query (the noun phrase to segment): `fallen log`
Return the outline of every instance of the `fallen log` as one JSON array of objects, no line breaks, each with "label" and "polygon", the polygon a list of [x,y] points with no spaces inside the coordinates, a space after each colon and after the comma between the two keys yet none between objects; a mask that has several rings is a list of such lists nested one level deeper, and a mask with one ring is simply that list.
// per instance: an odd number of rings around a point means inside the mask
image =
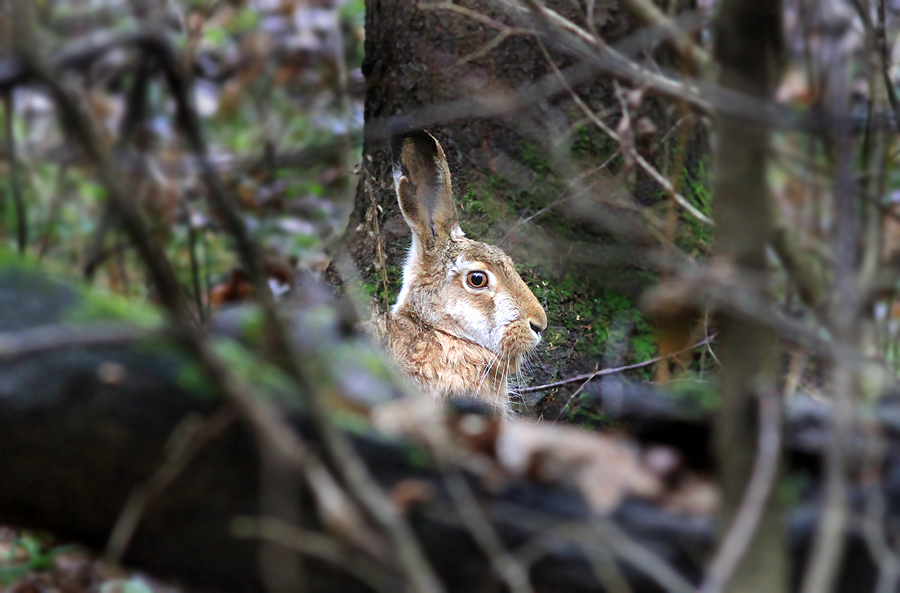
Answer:
[{"label": "fallen log", "polygon": [[[122,563],[199,590],[262,591],[261,540],[246,536],[246,521],[260,515],[261,479],[265,471],[258,442],[247,422],[216,394],[206,392],[192,362],[159,332],[137,340],[134,336],[92,334],[93,341],[62,340],[16,350],[16,338],[33,334],[34,328],[63,327],[77,318],[81,329],[96,327],[85,317],[109,315],[83,294],[46,277],[16,267],[0,269],[0,523],[41,530],[104,551],[135,497],[172,461],[172,452],[184,432],[198,427],[209,432],[204,442],[132,518],[136,528],[124,547]],[[714,519],[708,514],[689,515],[668,510],[616,439],[524,423],[521,429],[498,428],[485,419],[473,432],[470,413],[454,411],[440,425],[468,434],[466,456],[444,456],[434,443],[405,441],[351,425],[343,429],[377,483],[401,506],[429,563],[447,591],[502,591],[510,584],[471,522],[473,514],[526,571],[534,590],[545,592],[603,591],[625,581],[633,591],[687,591],[702,578],[702,569],[714,545]],[[297,477],[301,532],[287,530],[278,541],[292,548],[304,548],[303,574],[308,591],[401,590],[402,577],[327,528],[308,486]],[[860,533],[850,533],[841,590],[872,591],[879,574]],[[796,565],[802,564],[818,513],[813,496],[788,519]],[[314,426],[302,403],[307,394],[291,393],[295,405],[285,406],[291,427],[315,451]],[[503,459],[505,443],[533,446],[519,472]],[[884,489],[891,517],[899,516],[900,480],[887,480]],[[329,553],[309,551],[315,535],[337,542]],[[605,481],[615,484],[599,502],[591,488]],[[705,430],[702,417],[680,424]],[[572,452],[584,444],[591,455]],[[468,494],[465,502],[459,499],[460,484]]]}]

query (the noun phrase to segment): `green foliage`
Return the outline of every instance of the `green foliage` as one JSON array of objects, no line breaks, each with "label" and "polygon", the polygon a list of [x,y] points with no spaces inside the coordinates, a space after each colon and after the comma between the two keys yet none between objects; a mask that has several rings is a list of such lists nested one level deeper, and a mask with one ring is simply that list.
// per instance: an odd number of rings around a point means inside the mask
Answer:
[{"label": "green foliage", "polygon": [[[45,539],[41,535],[31,532],[25,532],[15,538],[12,543],[7,554],[0,554],[0,585],[8,586],[31,572],[52,569],[55,556],[73,551],[76,547],[71,545],[57,546],[47,546]],[[19,561],[20,556],[25,557]]]},{"label": "green foliage", "polygon": [[163,318],[157,309],[147,304],[141,304],[114,294],[100,292],[82,288],[79,292],[81,297],[76,305],[70,310],[66,312],[65,321],[75,325],[85,325],[98,322],[109,321],[119,321],[129,323],[145,329],[154,329],[161,326]]},{"label": "green foliage", "polygon": [[[711,187],[711,179],[704,159],[699,162],[696,173],[692,174],[686,170],[682,173],[682,181],[681,185],[684,189],[683,195],[702,213],[708,217],[712,218],[713,197]],[[680,233],[676,240],[676,244],[687,252],[696,257],[701,257],[709,252],[713,238],[712,228],[708,225],[704,224],[688,213],[682,211],[680,218],[683,223]]]},{"label": "green foliage", "polygon": [[374,301],[379,306],[383,303],[394,303],[402,288],[402,266],[398,264],[388,264],[385,268],[388,281],[386,287],[381,279],[381,275],[377,273],[362,284],[363,294]]},{"label": "green foliage", "polygon": [[671,396],[679,399],[686,403],[692,404],[702,411],[707,414],[715,412],[719,408],[720,402],[716,383],[702,378],[696,370],[689,369],[678,376],[677,380],[673,381],[667,385],[667,391]]},{"label": "green foliage", "polygon": [[215,396],[215,392],[204,370],[200,364],[194,361],[186,361],[179,366],[175,380],[179,387],[185,391],[203,399],[210,399]]},{"label": "green foliage", "polygon": [[[294,383],[280,369],[240,343],[224,337],[212,338],[212,346],[219,359],[237,381],[246,386],[252,386],[254,394],[277,399],[282,402],[295,405],[300,401],[291,395],[295,392]],[[210,398],[216,395],[208,376],[202,366],[198,362],[180,360],[175,382],[185,391],[201,398]],[[252,335],[258,332],[256,316],[251,316],[243,330]]]},{"label": "green foliage", "polygon": [[351,20],[358,26],[364,26],[365,12],[365,0],[348,0],[341,6],[341,15],[344,19]]},{"label": "green foliage", "polygon": [[781,476],[777,484],[777,496],[780,502],[787,507],[791,507],[799,503],[802,499],[803,492],[809,488],[812,479],[807,475],[796,472]]},{"label": "green foliage", "polygon": [[457,204],[465,214],[483,214],[486,212],[483,204],[477,196],[474,190],[471,187],[466,193],[457,198]]},{"label": "green foliage", "polygon": [[537,146],[528,142],[522,142],[520,149],[520,161],[540,178],[542,178],[549,172],[551,168],[549,160],[541,154]]},{"label": "green foliage", "polygon": [[[601,430],[610,427],[616,422],[603,412],[591,407],[584,407],[576,405],[570,408],[564,418],[567,423],[574,424],[585,428]],[[585,399],[583,393],[578,399]]]},{"label": "green foliage", "polygon": [[295,384],[284,372],[234,340],[218,338],[213,341],[214,350],[222,362],[235,377],[246,385],[253,386],[258,394],[270,397],[274,396],[286,401],[298,401],[287,396],[295,391]]},{"label": "green foliage", "polygon": [[433,461],[431,456],[427,450],[421,447],[413,446],[408,446],[403,449],[406,453],[406,461],[413,467],[426,468],[433,467]]},{"label": "green foliage", "polygon": [[240,34],[258,31],[261,18],[260,13],[251,5],[240,8],[235,14],[234,18],[229,21],[228,28],[232,34]]},{"label": "green foliage", "polygon": [[[624,352],[623,364],[646,361],[656,355],[656,343],[653,331],[632,297],[611,286],[591,286],[587,278],[574,269],[566,269],[539,262],[527,263],[521,260],[516,262],[519,273],[548,312],[549,324],[543,335],[544,352],[551,356],[555,350],[571,350],[587,365],[602,364],[610,342],[617,345],[617,351]],[[468,191],[457,198],[461,213],[461,227],[472,238],[497,243],[504,237],[498,230],[498,222],[519,219],[523,213],[535,213],[563,193],[565,184],[549,174],[549,163],[533,144],[523,143],[519,157],[523,164],[544,180],[540,183],[526,189],[498,174],[489,176],[484,184],[471,184]],[[596,238],[573,226],[572,221],[551,210],[543,213],[538,223],[543,230],[571,241],[596,242]],[[579,133],[591,150],[610,152],[610,147],[603,144],[600,136],[595,136],[583,128]],[[632,372],[637,376],[648,377],[651,368]],[[635,278],[642,272],[633,271]]]},{"label": "green foliage", "polygon": [[[589,163],[598,164],[604,162],[612,156],[618,151],[618,145],[594,125],[585,125],[577,128],[574,139],[571,144],[571,152],[577,158],[588,161]],[[615,169],[615,165],[611,168]]]}]

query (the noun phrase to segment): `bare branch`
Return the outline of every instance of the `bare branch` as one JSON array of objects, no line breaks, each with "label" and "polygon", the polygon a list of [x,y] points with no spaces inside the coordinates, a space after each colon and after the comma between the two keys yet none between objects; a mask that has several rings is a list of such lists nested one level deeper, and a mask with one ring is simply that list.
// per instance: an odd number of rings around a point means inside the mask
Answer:
[{"label": "bare branch", "polygon": [[639,154],[633,146],[622,141],[618,134],[604,123],[584,102],[567,83],[556,65],[550,57],[545,47],[540,45],[549,64],[578,106],[589,119],[599,128],[611,138],[619,144],[621,150],[625,151],[633,159],[658,183],[662,186],[671,197],[683,208],[700,221],[710,226],[713,224],[711,219],[701,212],[679,193],[675,189],[669,180],[662,175],[648,162]]},{"label": "bare branch", "polygon": [[776,480],[778,469],[778,460],[781,449],[781,403],[776,393],[760,393],[758,398],[759,414],[759,434],[753,471],[739,509],[716,554],[710,564],[705,580],[697,593],[718,593],[724,590],[748,547],[760,523],[766,504]]}]

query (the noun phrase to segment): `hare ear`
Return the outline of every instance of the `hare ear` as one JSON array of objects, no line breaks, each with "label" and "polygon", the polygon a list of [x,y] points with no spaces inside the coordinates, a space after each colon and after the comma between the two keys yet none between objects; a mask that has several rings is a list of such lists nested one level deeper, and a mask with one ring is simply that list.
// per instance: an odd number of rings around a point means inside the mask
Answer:
[{"label": "hare ear", "polygon": [[450,174],[445,155],[437,140],[425,131],[417,130],[393,135],[392,140],[393,174],[400,208],[407,223],[426,248],[438,241],[460,234],[452,191]]}]

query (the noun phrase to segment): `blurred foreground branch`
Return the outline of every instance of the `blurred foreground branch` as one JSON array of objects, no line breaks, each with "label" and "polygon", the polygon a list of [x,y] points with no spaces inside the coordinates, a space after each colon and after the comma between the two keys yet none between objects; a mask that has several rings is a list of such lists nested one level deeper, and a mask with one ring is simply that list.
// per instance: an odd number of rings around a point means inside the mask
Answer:
[{"label": "blurred foreground branch", "polygon": [[[17,358],[0,360],[0,473],[0,523],[49,530],[59,537],[102,549],[119,523],[128,538],[121,557],[125,564],[196,587],[227,591],[259,590],[258,538],[302,555],[308,591],[389,591],[403,581],[366,542],[362,527],[346,514],[352,507],[319,502],[328,475],[311,471],[296,493],[300,521],[292,525],[265,513],[262,454],[270,445],[260,441],[245,416],[230,413],[233,403],[190,372],[195,363],[164,342],[126,346],[111,340],[139,337],[112,333],[102,325],[80,343],[62,336],[56,348],[45,346]],[[390,414],[376,413],[382,428],[407,422],[410,429],[398,433],[418,444],[357,429],[341,429],[363,463],[405,518],[445,590],[463,592],[502,585],[496,560],[520,564],[532,589],[552,593],[597,591],[618,573],[635,593],[687,589],[703,575],[698,560],[712,550],[713,517],[679,512],[654,499],[640,468],[613,437],[524,422],[511,423],[499,431],[465,414],[402,420],[415,402],[403,402]],[[5,337],[39,335],[38,325],[59,322],[85,307],[81,297],[63,285],[31,272],[0,269],[0,302],[15,304],[0,309],[0,329]],[[603,394],[606,413],[631,425],[645,438],[675,433],[684,446],[710,434],[706,416],[686,400],[638,390],[621,397]],[[818,457],[829,441],[827,408],[806,403],[788,410],[788,447],[795,455]],[[862,542],[851,533],[846,536],[850,555],[840,574],[862,590],[878,576]],[[809,548],[817,514],[816,505],[799,506],[788,522],[796,567]],[[877,412],[888,441],[865,443],[873,429],[861,426],[853,431],[859,445],[847,453],[856,458],[873,445],[900,451],[896,408]],[[313,454],[313,422],[305,409],[279,410],[293,438]],[[449,431],[460,438],[440,465],[423,445]],[[532,469],[519,474],[496,473],[508,447],[514,447]],[[471,531],[473,516],[493,530],[489,554]],[[887,501],[897,500],[897,484],[887,483],[883,495]],[[452,493],[444,471],[460,472]],[[887,516],[900,515],[895,503],[888,503]],[[327,360],[329,340],[318,338]],[[606,555],[613,562],[605,568],[596,560]],[[177,442],[187,447],[187,455],[179,458]],[[472,490],[461,503],[460,488]]]},{"label": "blurred foreground branch", "polygon": [[[780,508],[769,487],[752,497],[754,467],[760,430],[757,410],[762,395],[776,393],[777,342],[775,332],[755,319],[725,313],[720,315],[721,409],[717,426],[718,437],[719,481],[723,496],[724,524],[733,534],[744,531],[746,555],[725,560],[732,537],[723,538],[723,553],[713,565],[706,591],[728,590],[732,592],[787,591],[788,565]],[[766,252],[772,226],[770,192],[766,180],[769,127],[736,114],[718,113],[714,184],[716,233],[715,247],[718,257],[757,277],[763,294],[768,286]],[[763,100],[771,96],[779,73],[777,60],[783,48],[780,0],[726,0],[719,9],[715,52],[720,64],[720,86]],[[740,524],[750,504],[756,506],[754,525]],[[769,468],[772,475],[777,474],[777,450]],[[733,580],[726,581],[734,565]],[[776,425],[765,430],[780,430]]]}]

